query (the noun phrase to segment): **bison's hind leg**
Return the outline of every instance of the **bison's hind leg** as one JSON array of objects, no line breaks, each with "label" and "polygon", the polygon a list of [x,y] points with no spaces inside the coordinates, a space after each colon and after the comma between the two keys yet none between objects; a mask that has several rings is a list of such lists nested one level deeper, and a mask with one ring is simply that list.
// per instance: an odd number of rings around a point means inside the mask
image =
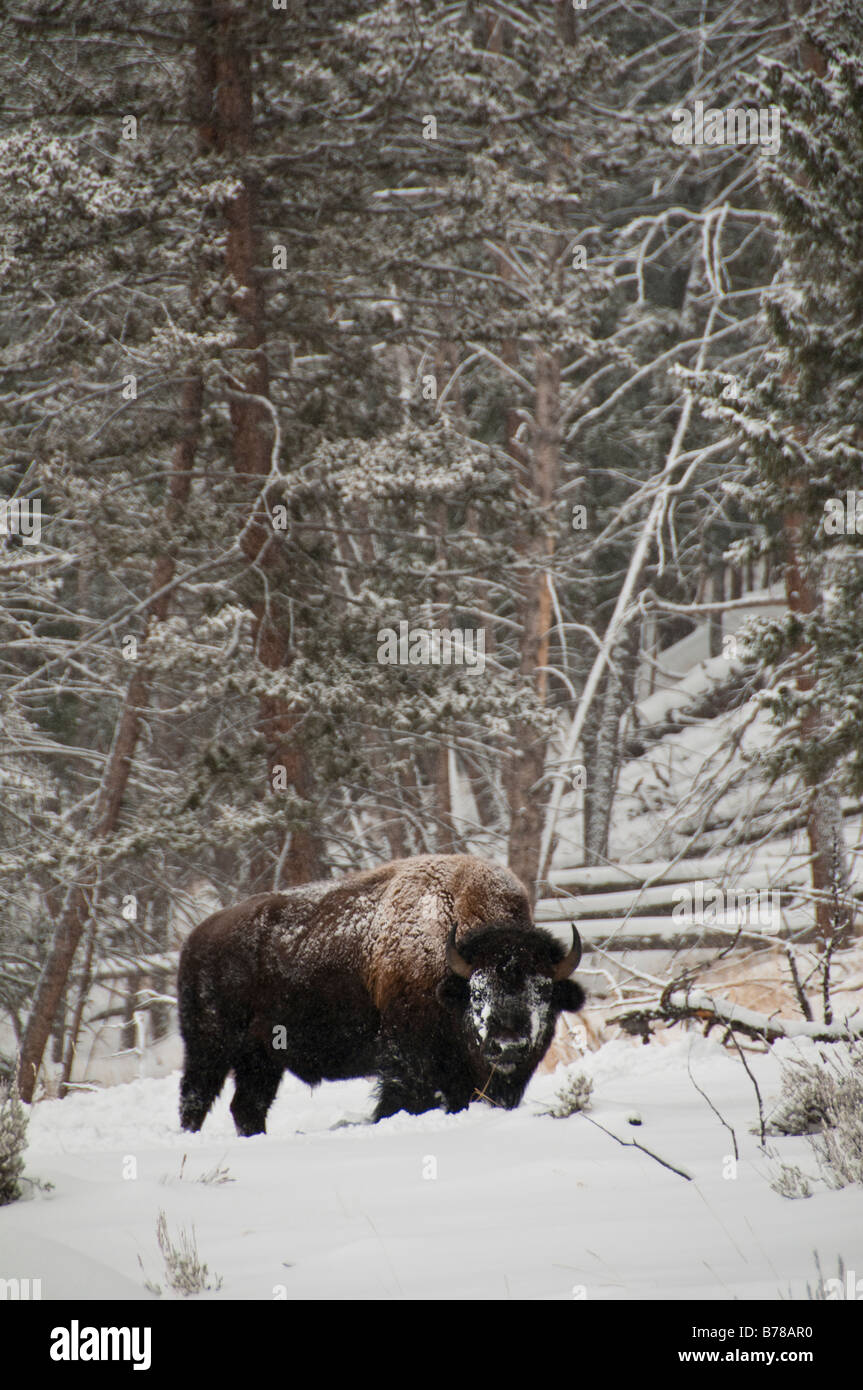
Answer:
[{"label": "bison's hind leg", "polygon": [[199,1044],[193,1048],[187,1044],[185,1065],[180,1090],[180,1118],[182,1129],[194,1132],[200,1130],[206,1116],[222,1089],[230,1067],[230,1062],[219,1053]]},{"label": "bison's hind leg", "polygon": [[231,1109],[238,1135],[249,1136],[265,1132],[267,1114],[278,1090],[284,1068],[262,1044],[245,1050],[234,1065],[236,1087]]}]

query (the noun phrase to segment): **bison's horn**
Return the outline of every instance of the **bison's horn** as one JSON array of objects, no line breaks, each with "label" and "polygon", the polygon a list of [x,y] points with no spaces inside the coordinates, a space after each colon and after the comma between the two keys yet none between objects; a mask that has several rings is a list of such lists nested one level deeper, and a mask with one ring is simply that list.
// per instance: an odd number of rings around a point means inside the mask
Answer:
[{"label": "bison's horn", "polygon": [[471,978],[472,967],[458,951],[455,944],[456,930],[455,925],[451,930],[446,947],[446,961],[450,970],[457,975],[465,979]]},{"label": "bison's horn", "polygon": [[552,976],[553,980],[558,981],[568,977],[577,967],[580,961],[582,953],[582,944],[576,927],[572,924],[572,947],[563,959],[555,966]]}]

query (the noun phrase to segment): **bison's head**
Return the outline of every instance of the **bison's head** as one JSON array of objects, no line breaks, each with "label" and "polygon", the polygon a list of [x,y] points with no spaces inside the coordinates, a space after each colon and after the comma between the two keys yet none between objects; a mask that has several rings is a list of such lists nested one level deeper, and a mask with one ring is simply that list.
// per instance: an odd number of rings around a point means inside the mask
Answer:
[{"label": "bison's head", "polygon": [[517,1104],[530,1077],[549,1046],[558,1012],[579,1010],[585,997],[580,986],[568,978],[581,958],[581,942],[574,927],[571,951],[566,952],[551,934],[540,929],[496,924],[473,929],[456,948],[454,931],[448,940],[446,954],[448,974],[438,987],[438,1000],[459,1014],[467,1048],[483,1093],[502,1104]]}]

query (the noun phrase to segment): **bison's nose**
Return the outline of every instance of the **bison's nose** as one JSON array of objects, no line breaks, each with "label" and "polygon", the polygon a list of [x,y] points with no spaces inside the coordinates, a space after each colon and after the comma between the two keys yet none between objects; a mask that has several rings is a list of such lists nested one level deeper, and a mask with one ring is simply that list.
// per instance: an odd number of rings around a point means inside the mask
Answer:
[{"label": "bison's nose", "polygon": [[508,1056],[513,1056],[524,1052],[528,1045],[521,1035],[511,1031],[501,1031],[488,1041],[487,1054],[492,1058],[502,1058]]}]

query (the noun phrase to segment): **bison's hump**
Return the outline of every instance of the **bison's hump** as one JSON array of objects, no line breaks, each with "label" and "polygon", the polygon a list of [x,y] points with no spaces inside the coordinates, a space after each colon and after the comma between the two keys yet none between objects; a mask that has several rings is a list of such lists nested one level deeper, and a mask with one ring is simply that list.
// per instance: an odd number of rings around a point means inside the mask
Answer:
[{"label": "bison's hump", "polygon": [[333,881],[321,881],[275,893],[259,894],[213,915],[194,930],[184,948],[185,959],[219,956],[226,967],[232,955],[263,963],[273,975],[290,976],[349,968],[358,974],[379,1009],[396,994],[429,996],[444,975],[446,939],[455,925],[458,937],[479,926],[499,921],[526,928],[533,926],[526,888],[509,870],[472,855],[425,855],[395,861]]}]

